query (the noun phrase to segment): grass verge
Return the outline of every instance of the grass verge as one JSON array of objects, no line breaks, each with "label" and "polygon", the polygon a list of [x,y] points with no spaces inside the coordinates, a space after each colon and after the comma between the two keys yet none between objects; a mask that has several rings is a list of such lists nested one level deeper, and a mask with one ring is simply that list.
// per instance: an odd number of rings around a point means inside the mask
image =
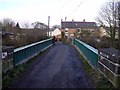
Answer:
[{"label": "grass verge", "polygon": [[99,69],[96,69],[96,70],[92,68],[84,57],[80,54],[80,57],[84,65],[85,70],[88,74],[91,79],[95,85],[95,88],[101,89],[105,88],[109,88],[110,89],[114,88],[114,87],[110,81],[102,74],[97,70]]},{"label": "grass verge", "polygon": [[36,56],[32,58],[25,63],[15,66],[14,68],[10,70],[5,73],[2,73],[2,88],[10,88],[19,77],[25,72],[30,64],[40,55],[46,51],[42,51],[44,52],[41,52]]}]

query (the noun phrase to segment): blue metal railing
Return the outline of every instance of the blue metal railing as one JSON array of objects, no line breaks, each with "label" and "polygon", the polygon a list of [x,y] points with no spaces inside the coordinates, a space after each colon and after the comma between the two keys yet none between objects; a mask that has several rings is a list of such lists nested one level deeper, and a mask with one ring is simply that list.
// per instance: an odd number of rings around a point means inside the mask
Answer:
[{"label": "blue metal railing", "polygon": [[83,42],[77,39],[74,39],[74,44],[79,50],[88,61],[92,67],[97,67],[98,65],[97,66],[98,62],[98,50]]},{"label": "blue metal railing", "polygon": [[52,45],[52,39],[48,39],[46,40],[45,40],[31,44],[26,46],[15,49],[14,48],[13,60],[13,64],[14,66],[24,62],[34,56],[41,51],[42,51]]}]

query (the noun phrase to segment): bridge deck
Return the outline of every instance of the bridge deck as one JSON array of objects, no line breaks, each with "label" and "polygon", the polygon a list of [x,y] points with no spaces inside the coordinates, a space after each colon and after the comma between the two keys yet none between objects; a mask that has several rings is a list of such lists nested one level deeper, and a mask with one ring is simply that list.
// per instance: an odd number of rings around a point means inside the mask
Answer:
[{"label": "bridge deck", "polygon": [[62,44],[63,43],[58,42],[44,53],[37,58],[36,59],[30,66],[28,69],[19,80],[15,83],[13,87],[20,88],[89,88],[94,87],[93,83],[91,81],[88,77],[85,71],[84,72],[84,67],[81,61],[76,49],[70,46]]}]

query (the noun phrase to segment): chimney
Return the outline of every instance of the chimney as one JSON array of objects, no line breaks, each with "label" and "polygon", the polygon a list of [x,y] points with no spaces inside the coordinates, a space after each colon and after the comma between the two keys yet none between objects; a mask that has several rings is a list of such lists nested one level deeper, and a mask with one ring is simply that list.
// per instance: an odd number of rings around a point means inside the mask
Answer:
[{"label": "chimney", "polygon": [[72,19],[72,22],[74,22],[74,19]]},{"label": "chimney", "polygon": [[61,19],[61,22],[63,22],[63,19]]},{"label": "chimney", "polygon": [[85,22],[85,19],[83,19],[83,22]]},{"label": "chimney", "polygon": [[67,17],[65,17],[65,22],[67,19]]}]

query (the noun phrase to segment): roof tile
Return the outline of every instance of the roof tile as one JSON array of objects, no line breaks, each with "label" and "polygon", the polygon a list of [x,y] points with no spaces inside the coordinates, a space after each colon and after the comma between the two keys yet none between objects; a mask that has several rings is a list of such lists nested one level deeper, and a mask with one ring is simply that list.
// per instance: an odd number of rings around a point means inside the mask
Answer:
[{"label": "roof tile", "polygon": [[61,22],[62,29],[63,28],[97,28],[97,24],[94,22]]}]

